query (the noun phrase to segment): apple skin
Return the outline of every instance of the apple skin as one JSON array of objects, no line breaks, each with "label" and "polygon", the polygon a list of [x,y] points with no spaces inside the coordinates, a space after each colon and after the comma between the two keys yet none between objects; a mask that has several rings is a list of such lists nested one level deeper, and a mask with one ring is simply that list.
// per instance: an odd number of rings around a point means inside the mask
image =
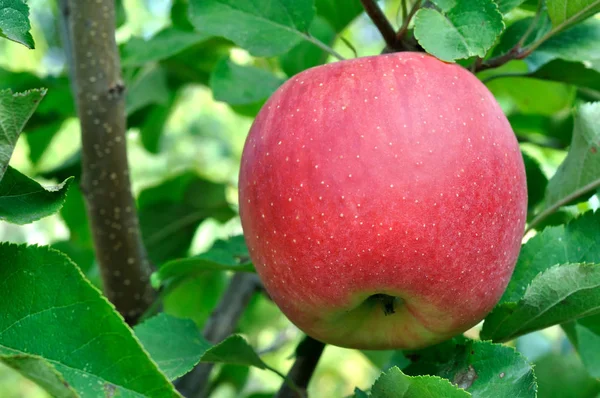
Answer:
[{"label": "apple skin", "polygon": [[511,276],[519,252],[526,215],[527,197],[524,164],[514,133],[494,97],[476,77],[458,65],[445,63],[428,55],[406,52],[349,60],[312,68],[293,77],[276,91],[260,111],[250,131],[243,153],[239,183],[240,214],[246,241],[257,272],[273,300],[293,323],[313,338],[337,346],[365,349],[417,349],[437,343],[464,331],[481,321],[501,297]]}]

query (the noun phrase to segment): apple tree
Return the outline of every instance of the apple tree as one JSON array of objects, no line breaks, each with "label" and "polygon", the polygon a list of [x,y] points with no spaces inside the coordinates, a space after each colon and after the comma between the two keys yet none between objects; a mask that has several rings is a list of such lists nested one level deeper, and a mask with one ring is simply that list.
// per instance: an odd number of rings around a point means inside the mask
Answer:
[{"label": "apple tree", "polygon": [[0,396],[114,397],[344,397],[598,397],[600,391],[600,102],[600,0],[383,0],[116,0],[4,0],[0,5]]}]

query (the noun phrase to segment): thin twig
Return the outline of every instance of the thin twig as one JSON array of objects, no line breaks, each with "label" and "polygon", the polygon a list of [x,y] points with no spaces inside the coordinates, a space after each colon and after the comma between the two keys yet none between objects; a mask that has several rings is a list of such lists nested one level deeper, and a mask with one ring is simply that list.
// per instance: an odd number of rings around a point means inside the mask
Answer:
[{"label": "thin twig", "polygon": [[419,9],[421,5],[421,0],[417,0],[413,5],[409,13],[404,19],[402,24],[396,35],[396,42],[399,42],[403,40],[408,30],[410,22],[416,13]]},{"label": "thin twig", "polygon": [[407,17],[408,13],[407,0],[401,0],[402,18],[403,22]]},{"label": "thin twig", "polygon": [[529,25],[527,30],[518,42],[517,45],[518,48],[521,48],[525,46],[527,40],[533,31],[534,31],[541,16],[542,11],[544,6],[544,2],[543,0],[539,0],[538,3],[538,7],[532,21]]},{"label": "thin twig", "polygon": [[69,46],[66,52],[73,78],[71,82],[75,94],[82,135],[82,170],[81,185],[92,230],[95,251],[102,277],[105,294],[129,324],[134,324],[154,300],[155,293],[149,282],[150,266],[145,248],[142,243],[135,203],[131,191],[126,143],[125,88],[121,74],[120,60],[115,38],[115,2],[111,0],[82,1],[74,0],[62,0],[60,9],[66,35],[65,46]]},{"label": "thin twig", "polygon": [[381,9],[377,4],[375,0],[360,0],[367,14],[376,26],[380,32],[386,43],[388,48],[395,48],[397,43],[395,31],[390,22],[385,15]]},{"label": "thin twig", "polygon": [[556,202],[546,209],[540,213],[531,221],[526,229],[525,234],[531,230],[540,224],[544,220],[560,208],[578,197],[588,193],[599,188],[600,186],[600,179],[597,179],[568,195],[560,200]]},{"label": "thin twig", "polygon": [[291,369],[288,374],[288,378],[292,381],[294,385],[303,392],[299,396],[298,392],[293,390],[288,383],[284,383],[275,398],[301,398],[306,397],[306,390],[323,351],[325,347],[325,344],[306,336],[297,347],[296,352],[296,359]]},{"label": "thin twig", "polygon": [[[220,342],[233,333],[238,323],[252,296],[261,286],[260,280],[256,274],[244,273],[236,273],[231,279],[227,289],[221,298],[219,303],[204,326],[203,335],[209,342],[216,343]],[[210,363],[200,363],[190,372],[175,382],[177,389],[186,397],[203,397],[207,394],[209,385],[208,380],[214,364]]]},{"label": "thin twig", "polygon": [[524,52],[516,45],[506,53],[502,55],[488,60],[481,63],[474,68],[473,68],[475,73],[494,68],[501,66],[513,60],[525,58]]}]

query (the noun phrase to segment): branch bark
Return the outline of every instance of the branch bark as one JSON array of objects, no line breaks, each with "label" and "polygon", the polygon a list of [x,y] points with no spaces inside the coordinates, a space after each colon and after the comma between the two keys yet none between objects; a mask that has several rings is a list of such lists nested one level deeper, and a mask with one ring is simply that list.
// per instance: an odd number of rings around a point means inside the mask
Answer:
[{"label": "branch bark", "polygon": [[307,387],[325,347],[325,344],[307,336],[300,342],[296,350],[296,359],[291,369],[288,374],[288,379],[292,381],[294,385],[302,391],[305,395],[298,397],[298,392],[293,389],[289,383],[284,383],[275,397],[278,398],[287,398],[291,397],[303,398],[307,396],[306,393]]},{"label": "branch bark", "polygon": [[[211,343],[219,343],[233,333],[237,325],[253,294],[261,288],[262,284],[256,274],[239,272],[235,274],[231,279],[228,287],[216,308],[211,315],[206,324],[203,331],[203,336]],[[181,394],[186,397],[203,397],[207,395],[209,386],[208,379],[215,364],[209,363],[200,363],[190,372],[175,382],[176,387]]]},{"label": "branch bark", "polygon": [[121,75],[120,59],[115,40],[115,9],[113,0],[82,1],[78,0],[60,0],[61,13],[68,39],[66,44],[70,63],[73,90],[75,94],[82,135],[82,176],[81,185],[91,226],[96,254],[103,281],[105,294],[129,324],[134,324],[154,299],[154,291],[149,283],[150,265],[141,238],[135,204],[131,191],[126,143],[125,88]]}]

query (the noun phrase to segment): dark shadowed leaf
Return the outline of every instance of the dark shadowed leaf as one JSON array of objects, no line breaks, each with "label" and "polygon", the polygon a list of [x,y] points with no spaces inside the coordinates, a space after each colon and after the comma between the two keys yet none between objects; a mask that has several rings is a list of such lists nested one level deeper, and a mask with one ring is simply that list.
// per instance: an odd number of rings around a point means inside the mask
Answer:
[{"label": "dark shadowed leaf", "polygon": [[548,180],[541,170],[540,165],[537,161],[523,152],[523,156],[527,178],[528,206],[528,212],[533,211],[536,205],[540,203],[543,200]]},{"label": "dark shadowed leaf", "polygon": [[43,186],[9,166],[2,180],[0,180],[0,221],[6,221],[17,224],[27,224],[48,216],[58,211],[64,203],[67,195],[68,188],[72,181],[72,178],[67,179],[60,184],[55,186]]},{"label": "dark shadowed leaf", "polygon": [[152,153],[156,154],[160,152],[161,144],[161,138],[166,124],[173,110],[174,103],[174,99],[172,98],[167,104],[163,105],[161,104],[148,107],[145,111],[143,120],[141,126],[139,126],[141,134],[141,139],[145,149]]},{"label": "dark shadowed leaf", "polygon": [[129,88],[126,93],[126,111],[128,115],[144,107],[152,104],[165,105],[169,102],[170,95],[165,72],[161,67],[150,66],[142,69],[128,86]]},{"label": "dark shadowed leaf", "polygon": [[[302,42],[285,54],[280,57],[282,69],[288,76],[292,76],[306,69],[325,63],[329,54],[313,44],[309,42]],[[318,15],[314,20],[310,28],[311,35],[331,47],[336,36],[336,32],[326,20]]]},{"label": "dark shadowed leaf", "polygon": [[25,137],[27,141],[29,149],[29,158],[34,165],[38,163],[54,137],[61,128],[63,124],[63,120],[59,120],[58,122],[52,122],[37,127],[26,132]]},{"label": "dark shadowed leaf", "polygon": [[[105,396],[109,391],[116,396],[129,397],[151,396],[156,397],[174,397],[178,395],[168,381],[149,358],[123,320],[96,288],[92,287],[73,263],[60,252],[45,247],[5,244],[0,244],[0,256],[2,263],[0,270],[0,291],[12,300],[0,300],[0,355],[35,355],[50,363],[78,394],[84,397]],[[36,377],[42,377],[48,371],[43,369]]]},{"label": "dark shadowed leaf", "polygon": [[144,241],[149,252],[150,257],[155,264],[160,264],[172,259],[185,257],[197,227],[205,218],[212,217],[223,222],[231,218],[234,214],[226,200],[224,186],[202,179],[192,172],[186,172],[170,179],[161,184],[142,191],[138,199],[140,224]]},{"label": "dark shadowed leaf", "polygon": [[243,236],[239,235],[231,238],[225,241],[218,241],[206,252],[196,256],[176,260],[172,260],[162,265],[158,271],[153,274],[152,279],[153,285],[157,288],[170,279],[193,275],[205,271],[233,271],[254,272],[254,268],[250,260],[249,254]]},{"label": "dark shadowed leaf", "polygon": [[69,188],[69,192],[60,213],[70,232],[70,239],[87,247],[92,247],[92,241],[91,232],[85,206],[83,195],[78,184],[75,184]]},{"label": "dark shadowed leaf", "polygon": [[236,64],[229,59],[224,59],[216,65],[211,75],[210,84],[215,100],[226,102],[232,105],[245,105],[254,103],[265,100],[283,83],[283,79],[279,78],[269,71],[251,66],[244,66]]},{"label": "dark shadowed leaf", "polygon": [[597,65],[586,62],[571,62],[558,59],[545,64],[530,75],[535,78],[560,82],[580,87],[587,88],[600,92],[600,62],[597,62]]},{"label": "dark shadowed leaf", "polygon": [[522,4],[525,0],[496,0],[496,2],[501,13],[505,14],[506,13],[517,7]]},{"label": "dark shadowed leaf", "polygon": [[316,13],[327,21],[338,33],[342,31],[357,17],[361,14],[364,10],[360,0],[315,0]]},{"label": "dark shadowed leaf", "polygon": [[555,353],[549,354],[535,361],[535,370],[538,383],[538,397],[543,398],[597,398],[600,393],[600,381],[595,379],[589,375],[583,367],[581,362],[576,353],[572,352],[567,354]]},{"label": "dark shadowed leaf", "polygon": [[590,375],[595,378],[600,379],[600,315],[589,316],[563,325],[563,328],[576,348],[583,363]]}]

